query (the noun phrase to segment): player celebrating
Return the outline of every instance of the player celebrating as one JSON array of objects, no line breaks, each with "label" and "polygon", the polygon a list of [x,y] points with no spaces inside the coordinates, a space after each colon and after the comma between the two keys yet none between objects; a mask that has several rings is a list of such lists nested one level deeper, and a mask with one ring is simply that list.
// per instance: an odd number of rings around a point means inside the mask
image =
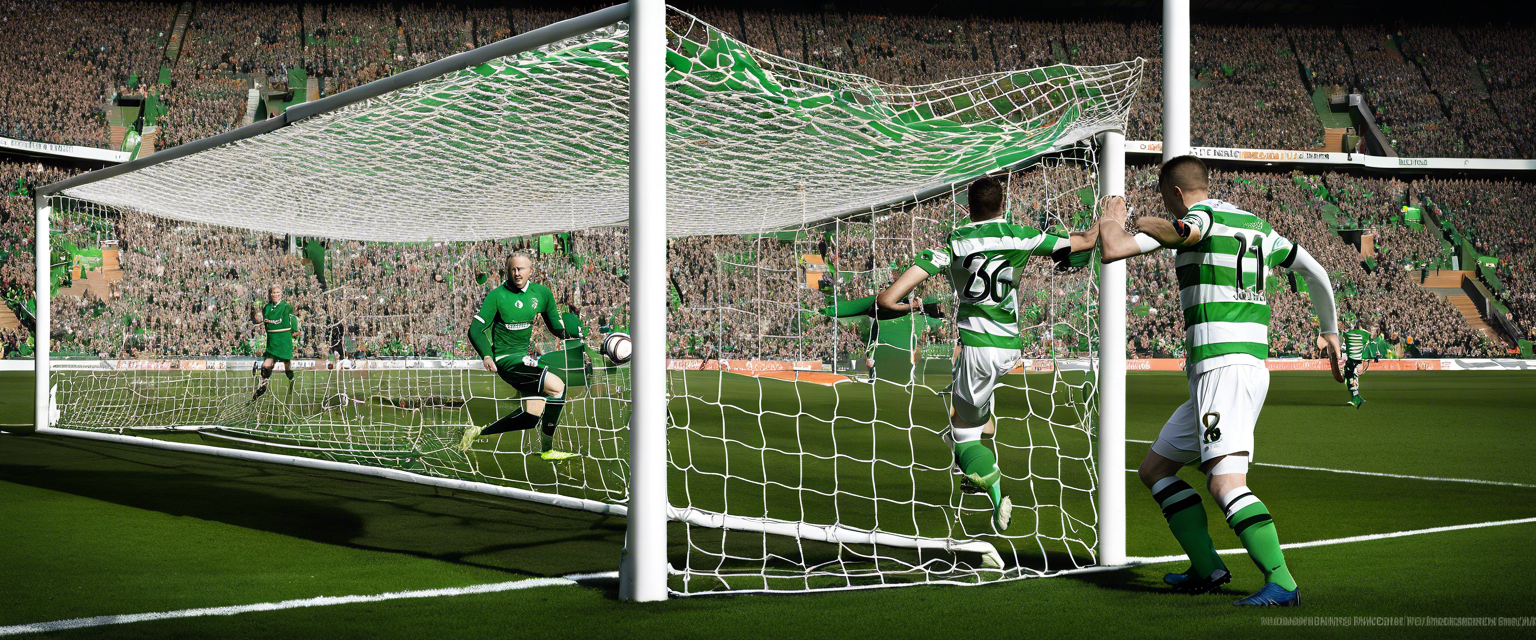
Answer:
[{"label": "player celebrating", "polygon": [[260,307],[256,320],[262,322],[266,333],[267,341],[260,368],[260,381],[252,397],[253,402],[266,393],[270,376],[277,362],[282,362],[289,382],[288,390],[291,395],[294,376],[291,363],[293,348],[293,337],[297,324],[292,307],[284,301],[282,287],[274,284],[268,289],[268,302]]},{"label": "player celebrating", "polygon": [[529,429],[542,424],[541,457],[545,460],[562,460],[578,455],[553,449],[553,438],[564,403],[565,382],[528,354],[534,318],[541,315],[547,328],[556,338],[564,339],[575,331],[568,332],[549,288],[532,282],[533,264],[528,255],[518,251],[506,260],[507,282],[489,292],[470,326],[469,337],[487,370],[494,372],[521,395],[524,405],[486,427],[470,426],[463,434],[459,450],[468,451],[476,437]]},{"label": "player celebrating", "polygon": [[1346,360],[1344,368],[1344,378],[1352,397],[1347,403],[1358,409],[1366,401],[1359,395],[1359,376],[1368,369],[1366,361],[1379,358],[1371,332],[1357,323],[1356,328],[1343,333],[1343,343]]},{"label": "player celebrating", "polygon": [[959,354],[954,361],[949,441],[965,481],[989,495],[993,504],[993,523],[999,533],[1009,528],[1012,500],[1002,492],[1001,475],[995,455],[981,440],[983,433],[992,431],[992,395],[1000,377],[1019,364],[1022,344],[1017,323],[1017,292],[1013,282],[1015,274],[1031,256],[1055,256],[1060,263],[1069,252],[1090,251],[1096,244],[1097,230],[1070,233],[1070,239],[1002,220],[1004,188],[997,180],[985,176],[973,182],[967,191],[971,222],[952,230],[946,248],[922,252],[911,267],[877,296],[877,305],[890,311],[909,312],[915,305],[902,301],[929,277],[945,269],[958,299]]},{"label": "player celebrating", "polygon": [[1162,165],[1158,189],[1173,220],[1138,217],[1135,237],[1124,231],[1126,214],[1123,199],[1113,198],[1099,222],[1105,264],[1167,247],[1176,250],[1176,272],[1186,329],[1187,370],[1190,399],[1172,414],[1137,472],[1152,493],[1192,565],[1185,573],[1165,575],[1164,581],[1182,591],[1204,594],[1231,580],[1229,572],[1213,548],[1200,495],[1176,475],[1181,466],[1199,460],[1210,491],[1226,515],[1227,522],[1266,578],[1264,588],[1234,604],[1299,606],[1299,588],[1287,568],[1270,511],[1247,486],[1246,475],[1254,445],[1254,429],[1267,392],[1269,377],[1267,368],[1269,311],[1264,282],[1271,266],[1279,266],[1305,278],[1336,377],[1339,341],[1332,287],[1326,272],[1305,250],[1276,233],[1265,221],[1228,203],[1210,198],[1207,167],[1195,156],[1179,156]]}]

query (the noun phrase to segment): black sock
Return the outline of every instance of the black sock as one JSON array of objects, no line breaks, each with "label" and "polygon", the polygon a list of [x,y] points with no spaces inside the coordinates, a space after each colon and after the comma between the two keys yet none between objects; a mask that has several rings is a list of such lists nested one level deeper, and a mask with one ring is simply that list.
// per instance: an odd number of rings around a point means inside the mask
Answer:
[{"label": "black sock", "polygon": [[552,436],[558,425],[559,414],[562,410],[565,403],[563,398],[548,398],[542,416],[542,432],[547,436]]},{"label": "black sock", "polygon": [[529,429],[539,424],[540,417],[519,409],[514,412],[499,419],[481,431],[480,435],[484,436],[513,431],[517,431]]},{"label": "black sock", "polygon": [[294,371],[289,370],[285,370],[285,374],[287,378],[291,381],[294,379],[295,375]]}]

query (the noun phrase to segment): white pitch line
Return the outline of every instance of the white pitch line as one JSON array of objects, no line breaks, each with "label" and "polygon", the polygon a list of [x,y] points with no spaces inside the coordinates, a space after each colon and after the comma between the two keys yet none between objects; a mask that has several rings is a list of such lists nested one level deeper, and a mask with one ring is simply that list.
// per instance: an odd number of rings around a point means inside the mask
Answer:
[{"label": "white pitch line", "polygon": [[535,578],[524,580],[476,585],[464,587],[392,592],[374,595],[327,596],[258,604],[190,609],[174,611],[138,614],[101,616],[0,627],[0,636],[6,636],[151,621],[208,616],[227,616],[245,613],[404,599],[444,597],[501,592],[551,586],[569,586],[587,579],[615,577],[617,572],[591,574],[575,574],[559,578]]},{"label": "white pitch line", "polygon": [[[1299,470],[1317,471],[1344,474],[1443,482],[1452,482],[1515,487],[1524,488],[1536,488],[1536,484],[1530,484],[1476,479],[1435,477],[1350,470],[1270,463],[1260,463],[1254,462],[1253,466],[1261,466]],[[1127,439],[1126,442],[1150,444],[1154,441]],[[1127,472],[1136,472],[1128,468]]]},{"label": "white pitch line", "polygon": [[[1513,520],[1495,521],[1377,534],[1373,534],[1332,539],[1282,544],[1281,549],[1289,549],[1327,546],[1404,537],[1461,530],[1523,524],[1536,523],[1536,518],[1526,518]],[[1157,557],[1127,557],[1128,564],[1140,565],[1164,563],[1184,560],[1188,557],[1183,554]],[[1224,555],[1245,554],[1246,550],[1241,548],[1219,550],[1218,554]]]}]

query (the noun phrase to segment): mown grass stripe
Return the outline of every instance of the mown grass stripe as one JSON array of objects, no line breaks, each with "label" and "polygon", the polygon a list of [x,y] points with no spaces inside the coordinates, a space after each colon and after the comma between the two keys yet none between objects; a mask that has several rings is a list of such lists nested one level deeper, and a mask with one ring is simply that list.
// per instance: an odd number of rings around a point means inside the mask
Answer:
[{"label": "mown grass stripe", "polygon": [[0,627],[0,636],[55,632],[65,630],[152,621],[209,616],[230,616],[244,613],[327,606],[416,598],[429,598],[492,593],[550,586],[577,585],[575,578],[584,578],[592,576],[573,576],[564,578],[541,578],[449,588],[393,592],[371,595],[327,596],[257,604],[201,608],[138,614],[100,616]]}]

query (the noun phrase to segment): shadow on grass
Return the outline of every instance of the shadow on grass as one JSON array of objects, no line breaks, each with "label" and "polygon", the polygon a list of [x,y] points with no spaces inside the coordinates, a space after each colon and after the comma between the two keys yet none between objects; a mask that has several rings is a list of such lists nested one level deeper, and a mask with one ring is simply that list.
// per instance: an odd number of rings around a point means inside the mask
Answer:
[{"label": "shadow on grass", "polygon": [[180,517],[191,517],[323,543],[379,552],[399,554],[521,575],[544,576],[610,571],[616,566],[623,540],[625,520],[548,506],[352,475],[146,449],[111,443],[84,442],[45,436],[0,436],[0,480]]},{"label": "shadow on grass", "polygon": [[[1180,565],[1168,564],[1075,574],[1064,576],[1060,579],[1073,581],[1106,590],[1159,595],[1163,595],[1173,598],[1187,598],[1196,596],[1175,592],[1161,581],[1163,574],[1170,570],[1176,570]],[[1207,595],[1243,597],[1249,594],[1234,590],[1228,585]]]}]

